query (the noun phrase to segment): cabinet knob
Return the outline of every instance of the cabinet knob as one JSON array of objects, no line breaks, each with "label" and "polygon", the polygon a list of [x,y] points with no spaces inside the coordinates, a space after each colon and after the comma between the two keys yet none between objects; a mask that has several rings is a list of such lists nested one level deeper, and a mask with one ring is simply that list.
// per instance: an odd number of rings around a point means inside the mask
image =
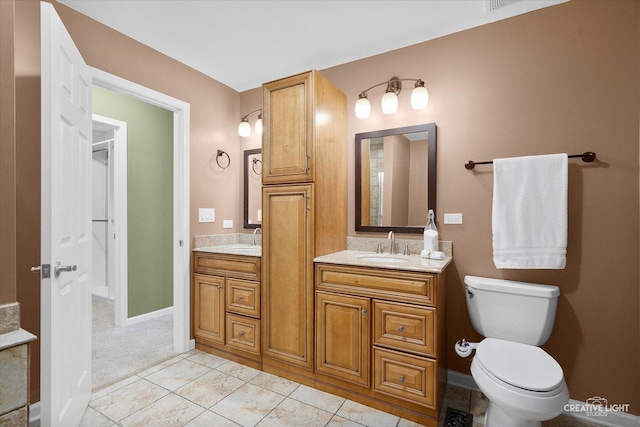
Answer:
[{"label": "cabinet knob", "polygon": [[403,375],[401,376],[400,376],[399,380],[402,384],[403,383],[405,379]]},{"label": "cabinet knob", "polygon": [[243,296],[241,295],[240,294],[237,298],[238,302],[239,301],[243,300]]},{"label": "cabinet knob", "polygon": [[244,335],[244,331],[240,331],[238,334],[239,337],[242,337]]},{"label": "cabinet knob", "polygon": [[364,317],[365,316],[367,315],[367,310],[362,310],[361,313]]},{"label": "cabinet knob", "polygon": [[404,326],[402,325],[398,327],[398,331],[401,332],[405,331],[404,330]]}]

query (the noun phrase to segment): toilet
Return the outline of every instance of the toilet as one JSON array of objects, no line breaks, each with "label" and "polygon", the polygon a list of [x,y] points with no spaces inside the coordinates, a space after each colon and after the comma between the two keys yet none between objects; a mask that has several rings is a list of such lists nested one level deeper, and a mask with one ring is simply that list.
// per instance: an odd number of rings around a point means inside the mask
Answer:
[{"label": "toilet", "polygon": [[557,286],[535,284],[466,275],[464,279],[468,311],[475,330],[486,338],[479,343],[470,343],[465,340],[456,342],[456,352],[463,357],[469,356],[474,348],[476,352],[471,365],[471,373],[477,385],[490,402],[485,417],[485,427],[541,427],[541,421],[552,419],[562,413],[564,405],[569,402],[569,394],[560,365],[552,357],[539,347],[548,340],[554,324],[559,290]]}]

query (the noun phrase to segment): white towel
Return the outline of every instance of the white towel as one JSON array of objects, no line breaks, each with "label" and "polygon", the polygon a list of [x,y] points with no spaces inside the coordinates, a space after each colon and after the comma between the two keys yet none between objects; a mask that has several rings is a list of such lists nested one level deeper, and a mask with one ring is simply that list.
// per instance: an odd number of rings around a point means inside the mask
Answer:
[{"label": "white towel", "polygon": [[492,217],[494,261],[497,268],[527,269],[564,269],[566,262],[567,230],[568,154],[554,154],[494,160],[494,188]]}]

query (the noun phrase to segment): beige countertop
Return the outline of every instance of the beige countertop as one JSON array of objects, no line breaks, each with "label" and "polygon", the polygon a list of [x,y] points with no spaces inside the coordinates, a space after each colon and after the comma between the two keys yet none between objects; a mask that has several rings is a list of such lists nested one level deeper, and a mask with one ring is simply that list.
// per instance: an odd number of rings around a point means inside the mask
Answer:
[{"label": "beige countertop", "polygon": [[249,244],[235,243],[236,244],[219,245],[213,246],[199,247],[192,250],[198,252],[216,253],[223,254],[237,255],[257,257],[261,257],[262,251],[262,246],[253,246]]},{"label": "beige countertop", "polygon": [[392,255],[387,253],[379,254],[373,252],[350,250],[343,251],[314,258],[314,262],[319,263],[323,263],[369,267],[434,273],[441,273],[452,260],[452,257],[448,256],[443,260],[424,259],[419,255]]}]

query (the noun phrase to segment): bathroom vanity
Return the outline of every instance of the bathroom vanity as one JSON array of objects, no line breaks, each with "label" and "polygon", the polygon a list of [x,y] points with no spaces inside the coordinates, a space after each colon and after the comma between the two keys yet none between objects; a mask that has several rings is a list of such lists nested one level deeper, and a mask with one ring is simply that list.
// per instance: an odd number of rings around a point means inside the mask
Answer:
[{"label": "bathroom vanity", "polygon": [[451,258],[439,261],[423,259],[416,255],[408,256],[380,254],[349,250],[315,258],[316,310],[316,387],[423,424],[436,426],[446,385],[446,288],[444,271]]},{"label": "bathroom vanity", "polygon": [[260,336],[260,302],[261,248],[238,244],[216,246],[196,249],[193,254],[194,264],[194,272],[192,284],[193,306],[192,316],[193,320],[193,332],[197,348],[256,368],[261,368]]}]

